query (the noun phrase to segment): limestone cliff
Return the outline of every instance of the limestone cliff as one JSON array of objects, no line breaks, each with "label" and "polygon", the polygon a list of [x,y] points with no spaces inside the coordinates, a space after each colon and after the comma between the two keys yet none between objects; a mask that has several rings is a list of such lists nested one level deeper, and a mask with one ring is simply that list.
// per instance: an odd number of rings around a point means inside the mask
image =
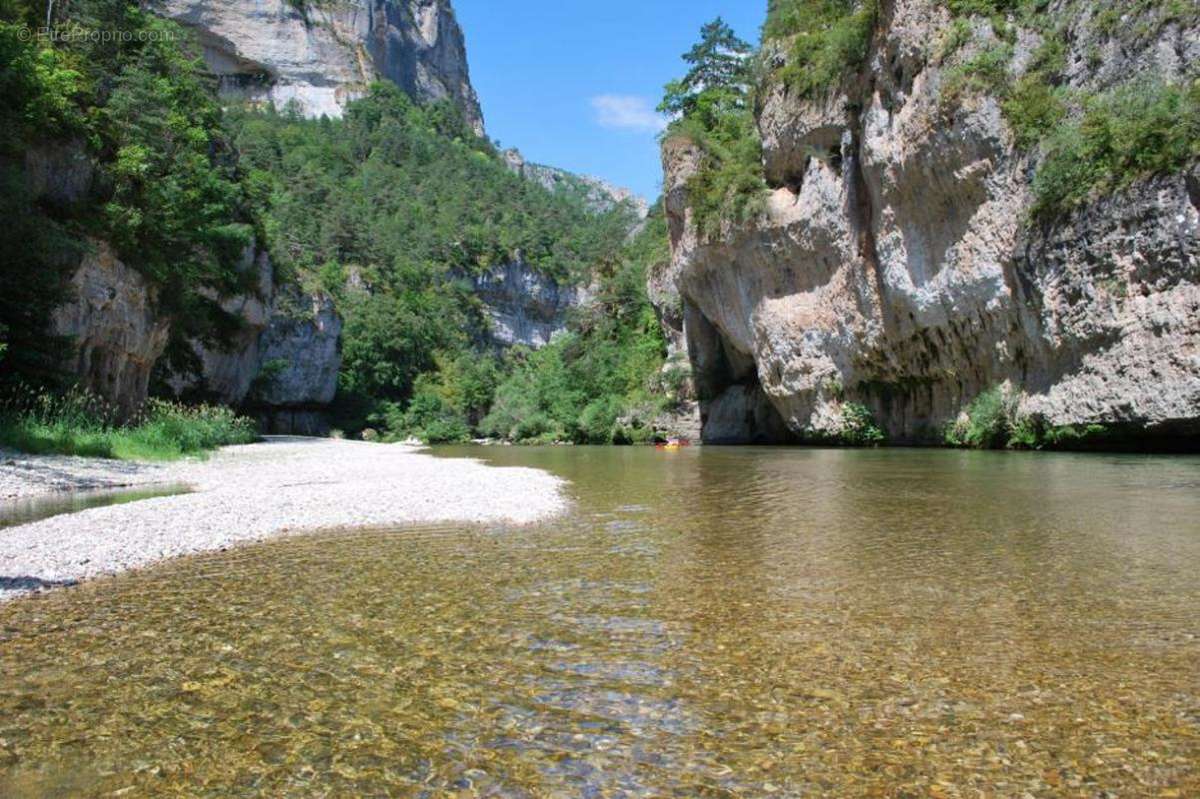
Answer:
[{"label": "limestone cliff", "polygon": [[569,312],[589,300],[592,294],[587,288],[563,284],[535,270],[520,259],[471,277],[474,292],[481,302],[490,324],[488,335],[490,342],[500,348],[519,344],[534,348],[545,346],[559,333],[565,329]]},{"label": "limestone cliff", "polygon": [[623,203],[628,205],[640,221],[649,213],[649,205],[646,200],[627,188],[616,186],[600,178],[575,173],[559,168],[526,161],[518,149],[511,148],[501,153],[506,165],[512,171],[552,192],[571,192],[581,197],[590,212],[603,213],[614,209]]},{"label": "limestone cliff", "polygon": [[237,321],[237,328],[228,340],[211,346],[195,340],[191,343],[199,364],[198,373],[172,376],[168,382],[177,395],[188,395],[237,407],[257,416],[264,431],[282,434],[323,434],[328,431],[327,408],[335,396],[340,365],[342,320],[328,296],[307,294],[292,284],[276,285],[270,258],[263,252],[250,251],[243,257],[244,268],[255,273],[253,291],[224,298],[211,297]]},{"label": "limestone cliff", "polygon": [[219,78],[222,95],[257,102],[270,101],[281,107],[294,100],[307,116],[340,116],[346,103],[363,94],[370,81],[389,79],[420,101],[448,99],[454,102],[477,133],[484,133],[479,101],[470,83],[463,35],[448,0],[254,0],[158,0],[153,8],[194,30],[201,42],[207,64]]},{"label": "limestone cliff", "polygon": [[307,295],[292,289],[275,298],[269,323],[258,340],[259,367],[245,401],[246,406],[257,413],[262,428],[268,432],[284,434],[323,435],[330,429],[325,410],[335,397],[341,358],[341,339],[342,321],[328,297]]},{"label": "limestone cliff", "polygon": [[[862,403],[896,442],[931,441],[982,390],[1003,385],[1022,415],[1046,425],[1097,424],[1143,436],[1195,435],[1200,429],[1200,167],[1143,179],[1050,220],[1031,221],[1032,183],[1039,157],[1036,148],[1019,147],[998,99],[986,90],[947,107],[943,95],[956,70],[996,36],[987,20],[973,19],[966,50],[952,58],[938,53],[955,26],[944,4],[927,0],[883,1],[864,65],[848,71],[830,91],[803,97],[777,79],[760,92],[757,116],[769,195],[755,218],[701,238],[688,194],[701,155],[693,143],[678,136],[664,142],[665,189],[673,259],[663,279],[679,293],[670,314],[678,319],[704,404],[704,436],[710,440],[777,440],[835,430],[846,402]],[[1117,24],[1129,37],[1103,30],[1095,18],[1105,4],[1072,3],[1052,1],[1049,14],[1065,21],[1063,85],[1070,91],[1096,91],[1143,76],[1186,83],[1200,78],[1200,34],[1195,25],[1168,20],[1149,26],[1132,11]],[[1019,80],[1046,33],[1018,25],[1005,81]],[[787,44],[767,45],[767,58],[786,62]]]},{"label": "limestone cliff", "polygon": [[64,359],[85,387],[112,403],[119,416],[127,417],[145,402],[151,371],[168,343],[170,324],[157,313],[155,291],[139,273],[122,262],[105,242],[93,240],[69,283],[74,299],[55,310],[49,325],[53,334],[70,338],[73,346]]}]

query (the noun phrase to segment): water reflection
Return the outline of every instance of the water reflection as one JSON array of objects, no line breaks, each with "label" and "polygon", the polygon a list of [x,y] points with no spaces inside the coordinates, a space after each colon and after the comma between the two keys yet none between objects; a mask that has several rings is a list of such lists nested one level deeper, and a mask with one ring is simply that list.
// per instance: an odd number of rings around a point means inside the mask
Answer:
[{"label": "water reflection", "polygon": [[550,469],[573,481],[574,512],[552,524],[524,529],[443,528],[315,536],[200,557],[0,608],[0,796],[128,790],[127,795],[732,796],[1196,795],[1200,788],[1200,542],[1200,460],[906,451],[570,449],[487,449],[491,461]]},{"label": "water reflection", "polygon": [[58,515],[77,512],[91,508],[121,504],[159,497],[179,495],[191,491],[188,486],[181,484],[160,484],[134,488],[90,490],[57,493],[24,499],[0,501],[0,528],[24,524]]}]

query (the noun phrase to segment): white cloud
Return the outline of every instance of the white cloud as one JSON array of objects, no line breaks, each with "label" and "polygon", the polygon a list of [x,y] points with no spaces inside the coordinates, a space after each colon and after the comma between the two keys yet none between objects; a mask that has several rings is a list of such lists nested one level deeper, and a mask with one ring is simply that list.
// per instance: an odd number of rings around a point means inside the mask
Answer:
[{"label": "white cloud", "polygon": [[667,120],[657,112],[646,98],[638,96],[605,94],[591,98],[591,104],[596,114],[596,120],[602,127],[656,133],[666,128]]}]

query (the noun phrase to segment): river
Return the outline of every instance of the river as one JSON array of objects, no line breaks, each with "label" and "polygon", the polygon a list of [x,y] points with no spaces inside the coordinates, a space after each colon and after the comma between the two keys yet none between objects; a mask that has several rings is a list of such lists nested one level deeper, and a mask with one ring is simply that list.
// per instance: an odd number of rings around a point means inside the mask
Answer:
[{"label": "river", "polygon": [[549,471],[570,479],[574,510],[562,520],[525,528],[442,527],[310,535],[169,562],[154,568],[0,607],[0,795],[247,796],[1036,796],[1198,796],[1200,785],[1200,458],[900,450],[565,448],[440,449]]}]

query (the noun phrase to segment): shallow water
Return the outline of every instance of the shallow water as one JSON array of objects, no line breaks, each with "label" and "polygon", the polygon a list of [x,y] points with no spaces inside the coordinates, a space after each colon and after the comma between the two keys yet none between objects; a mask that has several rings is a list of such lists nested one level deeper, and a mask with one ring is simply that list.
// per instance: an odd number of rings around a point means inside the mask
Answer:
[{"label": "shallow water", "polygon": [[191,489],[185,484],[159,484],[129,488],[86,490],[53,493],[46,495],[0,502],[0,529],[97,507],[129,503],[147,499],[188,493]]},{"label": "shallow water", "polygon": [[718,796],[1198,796],[1200,780],[1200,459],[911,451],[501,448],[466,452],[499,463],[543,467],[570,479],[576,508],[567,518],[525,529],[441,528],[304,537],[204,556],[0,607],[0,795],[119,795]]}]

